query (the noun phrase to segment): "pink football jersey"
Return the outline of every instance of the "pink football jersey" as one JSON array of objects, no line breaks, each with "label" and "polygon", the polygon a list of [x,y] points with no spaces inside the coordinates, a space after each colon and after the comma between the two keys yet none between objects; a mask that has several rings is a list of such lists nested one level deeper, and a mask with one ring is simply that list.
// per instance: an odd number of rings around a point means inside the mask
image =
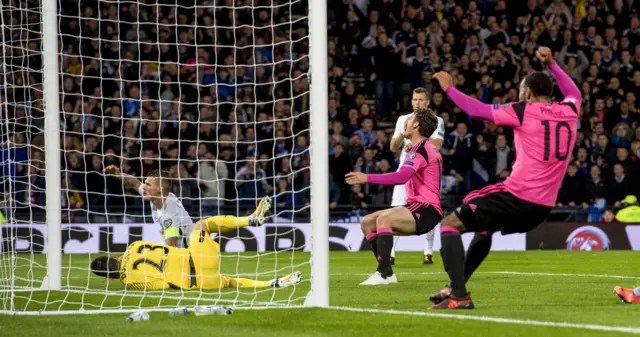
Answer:
[{"label": "pink football jersey", "polygon": [[407,154],[403,165],[412,168],[415,172],[411,179],[405,184],[406,194],[406,203],[415,202],[426,203],[432,206],[442,215],[440,203],[440,190],[442,170],[442,156],[427,139],[413,146]]},{"label": "pink football jersey", "polygon": [[578,122],[580,101],[574,98],[567,98],[561,102],[547,103],[534,103],[518,102],[509,104],[493,105],[492,112],[496,125],[511,127],[514,131],[514,141],[516,153],[516,160],[511,174],[504,183],[506,190],[519,198],[534,203],[554,207],[575,143]]}]

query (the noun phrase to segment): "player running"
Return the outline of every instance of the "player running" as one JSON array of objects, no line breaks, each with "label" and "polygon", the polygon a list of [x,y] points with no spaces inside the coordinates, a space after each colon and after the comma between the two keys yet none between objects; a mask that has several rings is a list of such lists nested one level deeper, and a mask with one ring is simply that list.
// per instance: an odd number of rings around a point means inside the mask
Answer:
[{"label": "player running", "polygon": [[622,301],[623,303],[636,304],[640,304],[640,287],[634,288],[636,289],[625,288],[618,286],[617,285],[614,289],[614,294],[618,296]]},{"label": "player running", "polygon": [[[500,126],[512,127],[514,131],[514,142],[517,156],[512,173],[504,183],[495,184],[470,193],[456,210],[442,221],[440,229],[442,246],[441,251],[444,267],[450,278],[450,286],[432,295],[430,299],[436,304],[431,309],[470,309],[474,306],[465,284],[490,251],[492,232],[500,231],[504,234],[529,232],[543,222],[554,205],[574,147],[582,97],[580,92],[569,76],[554,62],[550,48],[542,47],[536,51],[537,58],[551,70],[565,99],[560,102],[552,102],[553,83],[549,76],[541,72],[532,73],[525,77],[520,86],[520,102],[489,105],[463,94],[453,86],[451,76],[445,72],[438,72],[434,77],[453,102],[473,118],[491,121]],[[475,236],[467,252],[466,258],[461,236],[465,232],[476,232]]]},{"label": "player running", "polygon": [[[401,150],[400,163],[404,161],[407,152],[412,146],[409,140],[404,137],[405,123],[412,115],[411,113],[399,117],[396,123],[395,130],[390,145],[391,150],[394,152]],[[418,109],[426,109],[429,104],[428,92],[425,88],[419,87],[413,90],[412,99],[412,107],[414,111]],[[443,119],[437,116],[437,129],[429,136],[429,141],[433,144],[437,151],[440,151],[444,141],[445,127]],[[423,264],[433,264],[433,247],[435,230],[431,230],[426,235],[423,260]],[[405,195],[405,187],[401,185],[397,185],[394,187],[391,206],[403,206],[406,204]],[[395,264],[395,252],[398,238],[397,235],[394,239],[393,248],[391,252],[391,265]]]},{"label": "player running", "polygon": [[288,287],[301,282],[301,273],[297,271],[283,277],[266,281],[227,277],[219,273],[219,266],[221,257],[219,244],[210,238],[210,233],[226,232],[230,229],[213,221],[198,221],[190,235],[188,248],[179,248],[142,241],[136,241],[129,246],[121,258],[104,256],[98,257],[91,262],[91,269],[95,275],[112,279],[119,278],[127,289],[140,290],[151,290],[176,289],[191,290],[196,289],[247,288]]},{"label": "player running", "polygon": [[368,183],[384,185],[405,185],[407,205],[394,207],[367,215],[362,219],[361,228],[372,248],[374,255],[378,261],[378,270],[360,285],[384,285],[397,282],[397,278],[392,269],[390,262],[391,252],[393,244],[393,235],[407,236],[427,233],[433,229],[442,218],[442,211],[440,205],[440,181],[442,170],[442,156],[427,139],[437,127],[437,118],[430,109],[417,109],[407,121],[404,133],[404,137],[410,140],[414,145],[407,154],[405,161],[399,171],[385,174],[366,174],[358,172],[351,172],[346,175],[346,182],[351,185]]},{"label": "player running", "polygon": [[[173,179],[168,171],[155,170],[149,173],[144,183],[129,175],[123,174],[117,166],[111,165],[104,169],[107,174],[113,175],[122,182],[125,188],[136,190],[145,200],[150,202],[153,221],[164,238],[165,244],[172,247],[187,248],[190,234],[194,226],[192,219],[175,194],[171,193],[173,185]],[[255,211],[249,217],[219,216],[214,216],[199,221],[207,224],[211,223],[226,232],[245,226],[261,226],[266,220],[266,215],[271,207],[271,197],[266,197],[261,199]]]}]

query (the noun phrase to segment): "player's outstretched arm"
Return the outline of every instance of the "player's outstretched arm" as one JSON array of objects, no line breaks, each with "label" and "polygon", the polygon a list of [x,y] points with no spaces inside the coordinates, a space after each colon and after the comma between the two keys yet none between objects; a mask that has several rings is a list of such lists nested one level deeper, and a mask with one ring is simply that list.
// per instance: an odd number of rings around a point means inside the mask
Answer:
[{"label": "player's outstretched arm", "polygon": [[110,165],[103,170],[108,174],[113,175],[122,182],[124,187],[127,189],[133,189],[138,191],[142,183],[137,179],[129,175],[125,174],[121,172],[120,168],[114,165]]},{"label": "player's outstretched arm", "polygon": [[[555,78],[559,88],[561,92],[565,98],[573,98],[582,101],[582,96],[580,91],[574,82],[569,75],[565,73],[559,65],[553,60],[552,53],[550,49],[546,47],[540,47],[536,52],[536,56],[540,61],[542,63],[548,66],[552,72]],[[580,103],[577,104],[579,107]]]},{"label": "player's outstretched arm", "polygon": [[400,170],[397,172],[388,173],[384,174],[366,174],[359,172],[352,172],[348,173],[345,177],[346,182],[351,185],[369,183],[381,185],[387,185],[391,186],[396,185],[402,185],[409,181],[414,174],[415,170],[407,166],[402,166]]},{"label": "player's outstretched arm", "polygon": [[494,121],[491,105],[483,103],[480,101],[464,94],[454,87],[452,77],[446,72],[442,71],[433,75],[433,78],[437,80],[442,88],[456,105],[466,113],[473,118],[476,119]]}]

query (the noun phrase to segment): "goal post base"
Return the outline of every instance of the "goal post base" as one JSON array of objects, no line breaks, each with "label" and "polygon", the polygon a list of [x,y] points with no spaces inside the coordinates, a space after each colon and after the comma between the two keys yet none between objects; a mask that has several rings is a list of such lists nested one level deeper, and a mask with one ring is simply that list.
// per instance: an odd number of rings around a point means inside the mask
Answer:
[{"label": "goal post base", "polygon": [[56,287],[51,285],[50,279],[49,275],[46,275],[43,279],[41,284],[38,290],[44,291],[61,290],[61,287]]}]

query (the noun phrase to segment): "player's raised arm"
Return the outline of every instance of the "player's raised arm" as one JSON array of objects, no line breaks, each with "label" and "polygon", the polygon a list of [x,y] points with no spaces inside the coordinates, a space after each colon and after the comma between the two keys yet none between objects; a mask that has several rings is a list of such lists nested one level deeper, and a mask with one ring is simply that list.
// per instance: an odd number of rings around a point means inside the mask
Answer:
[{"label": "player's raised arm", "polygon": [[113,175],[122,182],[124,187],[127,189],[133,189],[138,191],[142,183],[137,179],[132,176],[125,174],[121,172],[120,168],[114,165],[110,165],[103,170],[108,174]]},{"label": "player's raised arm", "polygon": [[404,143],[404,125],[405,123],[401,120],[404,118],[399,118],[396,123],[396,124],[393,136],[390,143],[390,149],[392,152],[396,152],[402,148],[402,144]]},{"label": "player's raised arm", "polygon": [[437,128],[433,135],[429,138],[429,142],[439,151],[441,150],[444,142],[445,127],[444,122],[442,118],[438,117],[438,123]]},{"label": "player's raised arm", "polygon": [[453,85],[453,78],[446,72],[442,71],[433,75],[433,78],[437,80],[442,88],[457,106],[474,119],[494,121],[491,105],[483,103],[480,101],[464,94],[458,90]]},{"label": "player's raised arm", "polygon": [[[569,75],[565,73],[557,63],[553,60],[552,53],[550,49],[546,47],[540,47],[536,52],[536,56],[540,62],[548,66],[552,72],[557,82],[558,87],[565,98],[573,98],[577,100],[582,101],[582,97],[581,92]],[[580,105],[580,101],[576,104],[578,108]]]}]

